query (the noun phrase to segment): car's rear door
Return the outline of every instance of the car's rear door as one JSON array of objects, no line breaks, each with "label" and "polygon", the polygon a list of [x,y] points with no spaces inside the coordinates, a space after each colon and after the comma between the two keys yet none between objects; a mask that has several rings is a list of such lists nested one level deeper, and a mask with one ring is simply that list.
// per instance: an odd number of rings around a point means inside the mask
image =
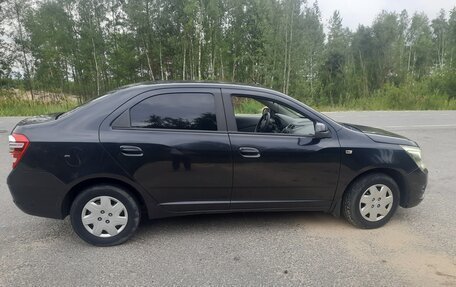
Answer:
[{"label": "car's rear door", "polygon": [[116,118],[112,123],[103,125],[100,131],[100,139],[107,150],[130,175],[137,182],[147,190],[163,208],[171,211],[222,210],[229,208],[232,183],[232,165],[230,144],[226,129],[226,124],[220,89],[206,88],[175,88],[148,92],[129,101],[116,112]]},{"label": "car's rear door", "polygon": [[[246,132],[236,126],[240,119],[244,119],[242,114],[236,114],[233,106],[236,102],[233,97],[243,97],[260,99],[277,102],[304,114],[293,102],[278,97],[268,93],[249,90],[235,89],[222,89],[233,156],[233,191],[231,209],[290,209],[327,210],[331,205],[337,185],[340,165],[340,147],[336,132],[331,129],[330,137],[320,138],[311,136],[274,133],[259,133],[252,130]],[[309,116],[310,120],[317,122],[319,119]]]}]

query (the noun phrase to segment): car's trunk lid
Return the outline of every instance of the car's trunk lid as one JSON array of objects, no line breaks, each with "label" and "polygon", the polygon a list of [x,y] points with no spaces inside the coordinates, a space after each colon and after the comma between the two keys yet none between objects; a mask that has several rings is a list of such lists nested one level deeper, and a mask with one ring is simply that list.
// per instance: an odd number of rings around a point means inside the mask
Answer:
[{"label": "car's trunk lid", "polygon": [[62,113],[53,113],[55,114],[42,115],[26,118],[17,123],[16,127],[20,126],[24,126],[29,125],[42,123],[52,121],[58,118],[58,116]]}]

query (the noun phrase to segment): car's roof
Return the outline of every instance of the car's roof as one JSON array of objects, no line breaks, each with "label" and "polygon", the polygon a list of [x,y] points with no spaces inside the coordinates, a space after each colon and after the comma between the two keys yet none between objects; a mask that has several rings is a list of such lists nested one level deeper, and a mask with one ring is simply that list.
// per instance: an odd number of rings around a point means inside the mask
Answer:
[{"label": "car's roof", "polygon": [[232,88],[249,89],[259,91],[279,93],[279,92],[274,90],[263,87],[259,85],[246,84],[238,83],[227,82],[207,81],[157,81],[153,82],[142,82],[129,85],[118,88],[116,91],[123,90],[135,89],[140,88],[153,88],[190,87],[202,87],[211,88],[209,87],[218,88]]}]

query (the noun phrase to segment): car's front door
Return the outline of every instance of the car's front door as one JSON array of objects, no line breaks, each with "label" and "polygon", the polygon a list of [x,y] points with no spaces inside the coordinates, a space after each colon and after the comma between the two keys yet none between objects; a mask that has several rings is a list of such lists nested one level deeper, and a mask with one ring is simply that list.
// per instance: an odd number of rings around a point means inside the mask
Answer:
[{"label": "car's front door", "polygon": [[[315,136],[314,123],[321,121],[313,115],[307,115],[303,113],[303,108],[284,98],[278,100],[278,96],[260,92],[247,91],[235,89],[223,89],[223,94],[234,164],[233,175],[233,192],[231,202],[231,209],[307,209],[324,210],[330,207],[338,181],[340,161],[340,148],[336,133],[332,128],[327,137],[319,138]],[[248,123],[257,114],[256,119],[260,120],[263,103],[273,103],[272,108],[280,106],[276,116],[280,117],[280,112],[283,111],[282,119],[288,119],[290,115],[303,123],[300,133],[291,134],[283,131],[283,127],[277,130],[267,132],[255,131],[255,127],[251,124],[238,128],[239,123]]]},{"label": "car's front door", "polygon": [[120,116],[108,127],[103,128],[100,133],[101,142],[111,154],[128,173],[151,194],[154,199],[164,208],[171,211],[216,210],[229,209],[232,181],[232,169],[231,150],[228,136],[220,89],[196,88],[188,88],[184,90],[176,89],[166,89],[147,93],[136,98],[122,107],[119,112]]}]

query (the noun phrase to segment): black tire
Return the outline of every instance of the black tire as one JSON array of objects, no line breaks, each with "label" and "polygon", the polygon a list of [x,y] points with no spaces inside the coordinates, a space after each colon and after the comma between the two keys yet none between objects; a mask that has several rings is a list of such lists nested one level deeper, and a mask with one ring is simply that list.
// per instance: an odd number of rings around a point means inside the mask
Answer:
[{"label": "black tire", "polygon": [[[342,205],[342,212],[347,220],[353,225],[359,228],[368,229],[378,228],[384,225],[389,221],[396,211],[400,200],[400,194],[398,185],[390,176],[380,173],[376,173],[370,174],[361,177],[351,184],[344,194]],[[392,191],[393,200],[391,208],[385,216],[377,221],[370,221],[364,218],[361,212],[361,207],[360,205],[361,197],[368,189],[375,185],[385,185]]]},{"label": "black tire", "polygon": [[[112,246],[120,244],[126,241],[135,233],[140,221],[140,210],[136,201],[128,192],[118,186],[110,185],[96,185],[83,190],[74,200],[71,207],[70,214],[71,222],[74,230],[79,237],[88,243],[97,246]],[[126,219],[126,224],[122,230],[117,234],[109,237],[100,237],[93,234],[87,230],[82,221],[82,213],[85,205],[90,201],[101,196],[108,196],[122,203],[126,210],[128,215]]]}]

